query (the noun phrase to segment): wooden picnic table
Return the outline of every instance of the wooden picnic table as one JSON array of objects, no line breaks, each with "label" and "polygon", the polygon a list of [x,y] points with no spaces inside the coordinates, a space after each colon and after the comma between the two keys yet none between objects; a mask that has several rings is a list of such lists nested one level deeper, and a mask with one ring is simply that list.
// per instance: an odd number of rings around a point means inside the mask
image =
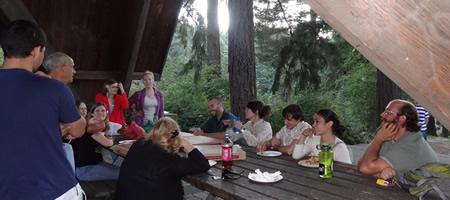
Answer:
[{"label": "wooden picnic table", "polygon": [[[209,192],[224,199],[378,199],[415,199],[417,198],[397,186],[387,187],[376,185],[376,178],[361,174],[354,165],[336,162],[334,164],[334,171],[332,179],[323,179],[319,177],[318,168],[311,168],[299,166],[298,161],[293,159],[289,156],[285,155],[278,157],[262,157],[257,155],[255,147],[242,147],[247,153],[246,160],[233,161],[233,165],[232,170],[236,172],[244,171],[244,176],[236,180],[227,179],[223,180],[212,180],[211,173],[221,177],[221,163],[219,162],[213,167],[209,173],[203,173],[184,177],[183,180],[198,188]],[[274,183],[259,183],[248,179],[247,176],[251,171],[253,174],[255,169],[259,169],[263,172],[267,172],[272,173],[279,170],[284,179]]]},{"label": "wooden picnic table", "polygon": [[[181,132],[180,135],[183,139],[185,139],[191,143],[193,145],[205,145],[220,144],[224,141],[223,140],[204,136],[195,136],[195,135],[191,133]],[[114,136],[114,141],[115,145],[114,145],[108,149],[108,150],[112,151],[118,155],[125,157],[128,152],[128,151],[132,144],[120,144],[118,143],[124,139],[121,135],[116,135],[118,136]]]}]

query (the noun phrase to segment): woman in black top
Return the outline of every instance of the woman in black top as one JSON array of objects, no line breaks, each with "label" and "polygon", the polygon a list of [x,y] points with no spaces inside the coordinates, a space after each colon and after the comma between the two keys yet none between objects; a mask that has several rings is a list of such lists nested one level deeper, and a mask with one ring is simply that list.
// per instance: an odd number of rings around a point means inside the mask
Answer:
[{"label": "woman in black top", "polygon": [[104,162],[101,151],[103,147],[110,147],[114,144],[112,138],[108,137],[109,122],[105,104],[103,103],[97,103],[92,106],[88,115],[88,126],[95,124],[104,124],[105,129],[94,133],[86,132],[82,137],[78,138],[71,143],[74,149],[75,165],[75,173],[78,180],[86,181],[109,180],[116,180],[118,177],[120,168],[114,165]]},{"label": "woman in black top", "polygon": [[[142,139],[134,143],[130,149],[122,165],[116,187],[116,200],[125,199],[183,199],[184,193],[182,186],[181,179],[184,176],[204,172],[206,172],[210,167],[207,159],[187,141],[179,137],[179,128],[177,123],[168,117],[164,117],[157,122],[149,134]],[[187,158],[180,157],[177,153],[182,146],[188,154]]]}]

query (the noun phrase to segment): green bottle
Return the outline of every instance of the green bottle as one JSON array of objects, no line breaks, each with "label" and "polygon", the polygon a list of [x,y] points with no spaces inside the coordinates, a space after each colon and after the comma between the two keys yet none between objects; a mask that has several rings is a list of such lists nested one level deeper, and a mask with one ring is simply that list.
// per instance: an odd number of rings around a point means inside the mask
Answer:
[{"label": "green bottle", "polygon": [[331,178],[333,174],[333,153],[331,150],[331,146],[326,142],[324,142],[321,147],[321,151],[319,153],[319,174],[321,178]]}]

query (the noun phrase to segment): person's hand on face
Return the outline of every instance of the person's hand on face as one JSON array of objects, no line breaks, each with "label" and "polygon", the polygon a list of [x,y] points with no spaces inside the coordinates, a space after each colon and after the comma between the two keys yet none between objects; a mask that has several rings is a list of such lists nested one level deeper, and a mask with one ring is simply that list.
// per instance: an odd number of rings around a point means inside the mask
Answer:
[{"label": "person's hand on face", "polygon": [[126,92],[125,91],[122,83],[120,82],[119,81],[118,86],[119,88],[122,93]]},{"label": "person's hand on face", "polygon": [[91,133],[95,133],[100,132],[104,130],[106,126],[105,122],[101,120],[96,120],[93,118],[92,118],[88,120],[88,125],[87,125],[88,127],[87,132]]},{"label": "person's hand on face", "polygon": [[307,137],[312,137],[314,135],[315,131],[315,129],[313,128],[309,128],[305,130],[302,134]]},{"label": "person's hand on face", "polygon": [[386,122],[382,122],[378,131],[375,137],[375,139],[377,139],[383,142],[392,140],[393,139],[396,137],[398,130],[399,127],[398,127],[397,123]]}]

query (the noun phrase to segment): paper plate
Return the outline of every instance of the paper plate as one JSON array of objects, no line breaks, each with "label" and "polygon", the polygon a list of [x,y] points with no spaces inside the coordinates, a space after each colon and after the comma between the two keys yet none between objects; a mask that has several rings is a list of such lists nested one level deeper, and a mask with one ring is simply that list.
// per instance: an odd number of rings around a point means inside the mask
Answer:
[{"label": "paper plate", "polygon": [[208,160],[210,167],[211,167],[217,164],[217,162],[213,160]]},{"label": "paper plate", "polygon": [[260,179],[258,175],[256,174],[249,174],[248,177],[250,180],[257,182],[264,183],[272,183],[277,182],[283,179],[283,176],[279,175],[273,178],[275,179],[271,180],[268,180]]},{"label": "paper plate", "polygon": [[118,144],[131,144],[135,142],[137,140],[123,140],[118,142],[120,143]]},{"label": "paper plate", "polygon": [[261,152],[257,152],[257,155],[265,157],[277,157],[282,155],[282,153],[278,151],[264,151],[261,155]]},{"label": "paper plate", "polygon": [[315,163],[311,164],[309,159],[304,159],[306,160],[301,160],[297,163],[301,166],[313,168],[317,168],[319,167],[319,163]]}]

